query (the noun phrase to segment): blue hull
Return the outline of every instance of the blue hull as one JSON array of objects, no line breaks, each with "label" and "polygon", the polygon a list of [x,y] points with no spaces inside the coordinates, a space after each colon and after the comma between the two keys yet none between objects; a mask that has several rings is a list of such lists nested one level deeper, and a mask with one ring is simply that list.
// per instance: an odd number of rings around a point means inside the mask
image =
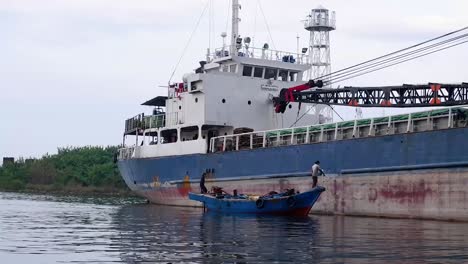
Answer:
[{"label": "blue hull", "polygon": [[312,190],[291,196],[286,196],[279,198],[264,198],[260,200],[242,199],[220,199],[208,194],[203,194],[189,193],[189,199],[201,202],[207,210],[226,213],[243,214],[270,214],[285,215],[306,216],[312,207],[318,199],[325,188],[318,186]]},{"label": "blue hull", "polygon": [[443,130],[363,138],[299,145],[221,153],[199,154],[142,159],[121,160],[118,164],[125,181],[133,191],[144,191],[148,188],[153,189],[148,183],[155,183],[159,184],[183,182],[188,176],[189,181],[200,179],[201,173],[208,170],[213,172],[213,177],[217,180],[259,179],[263,178],[303,176],[310,175],[310,168],[315,160],[320,160],[327,175],[338,175],[350,173],[392,171],[401,171],[405,170],[456,167],[468,167],[468,128],[456,128]]},{"label": "blue hull", "polygon": [[209,189],[212,185],[223,186],[228,193],[237,188],[239,193],[267,193],[272,190],[283,190],[287,188],[294,188],[302,192],[310,190],[312,182],[310,171],[312,163],[319,159],[328,177],[319,177],[319,184],[329,190],[322,194],[314,208],[314,212],[355,215],[461,220],[468,221],[468,191],[465,187],[468,182],[468,127],[449,129],[342,140],[318,143],[216,153],[161,157],[157,158],[120,160],[118,166],[125,181],[132,190],[154,203],[181,206],[200,206],[200,203],[188,199],[189,192],[195,193],[200,191],[199,182],[202,172],[208,171],[206,184]]}]

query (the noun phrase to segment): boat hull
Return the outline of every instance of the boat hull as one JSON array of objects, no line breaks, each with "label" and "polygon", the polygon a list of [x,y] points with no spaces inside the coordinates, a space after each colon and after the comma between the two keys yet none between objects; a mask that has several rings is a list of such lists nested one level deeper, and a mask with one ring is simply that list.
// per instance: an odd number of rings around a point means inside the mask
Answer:
[{"label": "boat hull", "polygon": [[198,182],[202,172],[208,171],[206,184],[209,189],[212,185],[221,186],[230,193],[235,188],[241,193],[265,193],[292,188],[303,192],[311,188],[310,167],[315,160],[320,160],[327,173],[327,177],[320,177],[318,182],[328,190],[320,198],[313,211],[317,213],[395,217],[423,218],[453,220],[468,220],[468,191],[465,187],[468,183],[468,128],[442,130],[345,140],[310,144],[209,154],[201,154],[145,159],[120,160],[118,164],[123,177],[130,188],[154,203],[181,206],[200,206],[187,198],[189,192],[199,192]]},{"label": "boat hull", "polygon": [[325,188],[319,186],[309,191],[291,196],[287,196],[279,198],[261,198],[260,200],[242,199],[218,199],[211,195],[203,194],[189,193],[189,199],[203,203],[203,207],[210,211],[214,211],[226,213],[241,214],[265,214],[282,215],[305,216],[307,215],[312,207],[319,198],[321,193],[325,191]]}]

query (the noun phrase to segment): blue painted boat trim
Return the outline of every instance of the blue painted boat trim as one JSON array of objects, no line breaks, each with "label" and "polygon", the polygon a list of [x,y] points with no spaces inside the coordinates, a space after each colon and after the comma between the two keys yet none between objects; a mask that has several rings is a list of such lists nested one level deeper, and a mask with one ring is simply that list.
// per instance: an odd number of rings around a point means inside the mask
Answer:
[{"label": "blue painted boat trim", "polygon": [[[248,214],[298,214],[307,215],[310,209],[320,197],[321,193],[325,191],[324,187],[318,186],[309,191],[289,196],[274,198],[260,198],[256,200],[251,199],[227,198],[219,198],[206,194],[189,193],[189,199],[203,203],[208,210],[227,213]],[[256,202],[261,202],[261,206]]]}]

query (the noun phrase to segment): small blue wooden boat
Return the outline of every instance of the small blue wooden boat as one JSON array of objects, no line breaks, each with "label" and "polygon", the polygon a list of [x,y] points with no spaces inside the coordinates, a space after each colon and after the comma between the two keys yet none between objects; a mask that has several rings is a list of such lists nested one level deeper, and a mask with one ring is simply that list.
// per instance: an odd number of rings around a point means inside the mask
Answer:
[{"label": "small blue wooden boat", "polygon": [[233,195],[219,192],[206,194],[189,193],[189,199],[202,202],[205,209],[212,211],[241,214],[270,214],[283,215],[306,216],[310,211],[312,207],[325,189],[324,187],[318,186],[308,191],[301,193],[295,193],[294,190],[289,190],[283,193],[272,193],[263,196]]}]

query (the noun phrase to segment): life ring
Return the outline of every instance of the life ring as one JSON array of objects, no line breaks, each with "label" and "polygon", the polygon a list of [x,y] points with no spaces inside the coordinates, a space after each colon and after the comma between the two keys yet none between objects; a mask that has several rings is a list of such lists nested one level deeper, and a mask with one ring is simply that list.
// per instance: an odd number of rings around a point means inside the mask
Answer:
[{"label": "life ring", "polygon": [[288,197],[286,201],[289,207],[294,207],[296,205],[296,201],[295,197],[291,196],[289,197]]},{"label": "life ring", "polygon": [[256,202],[256,206],[259,210],[260,209],[264,207],[264,200],[260,198],[259,199],[258,198]]}]

